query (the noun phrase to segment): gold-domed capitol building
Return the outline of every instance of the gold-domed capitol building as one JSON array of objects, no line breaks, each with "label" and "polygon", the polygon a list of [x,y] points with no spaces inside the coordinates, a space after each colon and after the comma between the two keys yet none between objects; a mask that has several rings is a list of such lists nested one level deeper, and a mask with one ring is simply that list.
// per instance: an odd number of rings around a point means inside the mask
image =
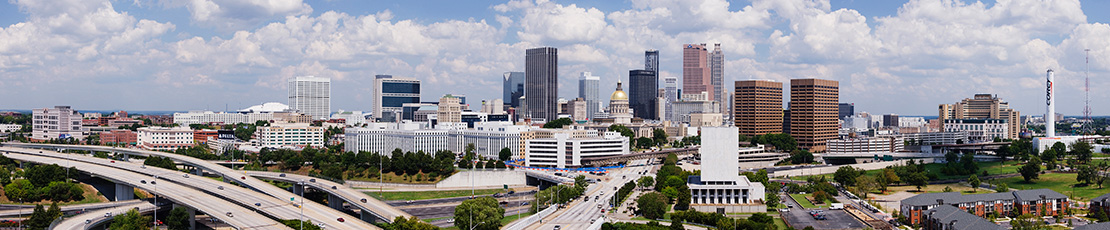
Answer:
[{"label": "gold-domed capitol building", "polygon": [[621,85],[621,83],[618,79],[616,90],[612,94],[610,99],[609,110],[610,116],[615,124],[630,124],[632,121],[632,115],[629,110],[628,97],[627,93],[623,92]]}]

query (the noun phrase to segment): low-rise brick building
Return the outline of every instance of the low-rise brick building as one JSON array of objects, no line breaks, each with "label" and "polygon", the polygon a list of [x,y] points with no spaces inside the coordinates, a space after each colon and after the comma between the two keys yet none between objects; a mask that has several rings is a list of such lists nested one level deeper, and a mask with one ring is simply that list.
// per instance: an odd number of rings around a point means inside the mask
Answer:
[{"label": "low-rise brick building", "polygon": [[104,145],[124,144],[127,145],[136,145],[138,141],[137,140],[137,134],[129,130],[111,130],[113,131],[101,132],[99,133],[100,137],[100,143]]},{"label": "low-rise brick building", "polygon": [[1024,190],[998,193],[963,195],[957,192],[937,193],[927,193],[914,196],[901,201],[900,212],[913,224],[921,224],[924,218],[924,211],[943,205],[953,206],[980,217],[986,217],[994,212],[999,216],[1007,216],[1016,210],[1016,215],[1031,214],[1038,216],[1050,216],[1065,213],[1069,202],[1068,197],[1064,195],[1049,189],[1036,189],[1034,190]]},{"label": "low-rise brick building", "polygon": [[969,213],[965,210],[953,206],[945,205],[941,205],[923,212],[923,221],[921,225],[923,230],[1005,230],[1005,228],[983,218]]}]

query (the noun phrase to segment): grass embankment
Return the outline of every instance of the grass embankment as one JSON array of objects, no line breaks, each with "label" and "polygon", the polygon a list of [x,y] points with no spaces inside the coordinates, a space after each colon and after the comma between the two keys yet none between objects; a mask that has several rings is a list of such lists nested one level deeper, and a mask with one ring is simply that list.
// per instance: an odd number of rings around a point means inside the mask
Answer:
[{"label": "grass embankment", "polygon": [[817,205],[816,205],[811,202],[807,199],[805,198],[810,194],[790,194],[791,197],[804,208],[810,209],[817,208],[824,208],[829,207],[829,202],[827,199],[823,204]]},{"label": "grass embankment", "polygon": [[1074,200],[1087,201],[1103,194],[1110,192],[1110,186],[1104,186],[1100,189],[1095,185],[1075,187],[1080,184],[1076,180],[1076,174],[1066,173],[1049,173],[1040,175],[1038,179],[1026,184],[1022,177],[1015,177],[998,180],[998,182],[1007,183],[1010,188],[1025,190],[1038,189],[1047,188],[1068,196]]},{"label": "grass embankment", "polygon": [[[989,175],[1016,173],[1018,168],[1019,168],[1023,165],[1019,162],[1010,160],[1012,161],[1000,162],[978,162],[980,169],[978,174],[980,177],[983,170],[987,171]],[[941,171],[945,164],[935,163],[925,164],[926,171],[938,174],[938,180],[962,179],[966,179],[971,175],[944,175]],[[795,180],[806,180],[811,177],[819,177],[823,176],[827,179],[832,179],[833,174],[819,174],[817,175],[795,176],[789,178]],[[874,176],[883,169],[876,169],[874,170],[866,170],[863,175]]]},{"label": "grass embankment", "polygon": [[[464,197],[472,195],[471,190],[435,190],[433,191],[389,191],[380,193],[378,192],[363,192],[366,194],[380,200],[420,200],[444,198],[457,197]],[[473,194],[477,196],[493,194],[506,191],[503,189],[483,189],[481,190],[474,190]]]},{"label": "grass embankment", "polygon": [[[957,183],[952,183],[948,184],[940,184],[928,185],[927,187],[923,187],[920,192],[915,186],[889,186],[886,194],[891,194],[903,191],[914,193],[938,193],[943,192],[944,188],[947,187],[951,188],[953,192],[960,192],[963,194],[978,194],[993,193],[993,190],[985,189],[981,188],[977,189],[973,189],[969,186]],[[871,192],[873,194],[880,194],[877,189]]]}]

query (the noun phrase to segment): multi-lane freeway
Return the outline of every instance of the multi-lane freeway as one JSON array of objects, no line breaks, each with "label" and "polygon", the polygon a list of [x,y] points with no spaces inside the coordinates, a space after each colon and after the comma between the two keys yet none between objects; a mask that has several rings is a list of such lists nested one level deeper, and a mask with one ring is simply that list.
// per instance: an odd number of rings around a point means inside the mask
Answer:
[{"label": "multi-lane freeway", "polygon": [[611,178],[591,185],[584,194],[583,197],[590,197],[589,202],[582,199],[577,199],[571,202],[567,208],[561,209],[549,217],[544,219],[541,223],[534,224],[526,229],[552,229],[558,226],[564,229],[587,229],[591,224],[591,220],[595,220],[604,215],[601,209],[609,209],[609,202],[616,193],[619,188],[629,181],[639,179],[642,172],[649,170],[650,167],[628,167],[611,170],[607,176]]},{"label": "multi-lane freeway", "polygon": [[[63,212],[67,213],[86,210],[94,210],[128,205],[132,205],[145,202],[145,201],[136,199],[136,200],[117,201],[113,202],[99,203],[81,204],[61,206],[59,207]],[[21,209],[15,209],[0,211],[0,217],[16,217],[29,215],[33,210],[33,206]]]},{"label": "multi-lane freeway", "polygon": [[[326,227],[344,229],[374,229],[377,227],[364,222],[355,220],[355,218],[340,211],[318,205],[305,205],[305,209],[301,210],[298,203],[265,195],[252,190],[227,183],[198,176],[194,177],[182,172],[155,167],[147,167],[143,165],[122,161],[117,161],[74,154],[67,154],[50,151],[40,151],[36,150],[0,147],[0,150],[20,152],[27,154],[58,158],[93,164],[103,165],[147,175],[146,180],[152,180],[156,178],[160,181],[170,181],[200,190],[261,212],[279,219],[299,219],[303,216],[306,220],[310,220],[315,224],[321,224]],[[338,221],[341,217],[345,221]]]},{"label": "multi-lane freeway", "polygon": [[[237,183],[279,199],[287,199],[299,196],[261,180],[247,175],[245,171],[234,170],[212,162],[178,154],[137,149],[102,146],[77,145],[44,144],[22,143],[9,142],[3,144],[7,146],[33,148],[85,150],[91,151],[112,152],[127,154],[146,156],[152,155],[164,157],[220,175]],[[399,209],[388,206],[373,198],[363,195],[361,197],[347,201],[380,217],[386,222],[390,222],[397,216],[411,217]],[[338,194],[331,189],[320,190],[345,199],[355,198],[349,194]],[[325,206],[312,202],[307,202],[306,207],[316,206],[312,209],[318,209]],[[382,205],[366,205],[358,206],[362,199],[367,199],[367,204],[377,203]],[[320,178],[316,181],[325,181]],[[348,188],[349,191],[358,192]],[[337,188],[346,186],[339,185]]]},{"label": "multi-lane freeway", "polygon": [[184,185],[165,181],[154,184],[141,182],[150,178],[150,176],[102,165],[49,157],[31,155],[14,152],[4,149],[4,155],[11,159],[48,164],[68,165],[78,168],[84,172],[116,182],[149,191],[155,191],[155,185],[160,196],[180,204],[191,207],[215,217],[239,229],[289,229],[280,223],[254,211]]},{"label": "multi-lane freeway", "polygon": [[378,210],[378,212],[373,212],[377,217],[391,221],[397,217],[409,218],[411,215],[401,210],[369,196],[364,193],[341,184],[330,181],[307,176],[274,172],[254,171],[242,171],[249,176],[281,181],[297,183],[303,182],[305,186],[310,186],[318,190],[323,191],[340,198],[353,206],[357,207],[362,210]]},{"label": "multi-lane freeway", "polygon": [[123,214],[134,209],[140,211],[140,213],[145,213],[154,211],[155,207],[153,204],[146,202],[139,202],[137,203],[105,209],[101,209],[94,212],[87,212],[67,218],[60,222],[52,229],[59,230],[82,230],[89,229],[101,223],[112,219],[116,215]]}]

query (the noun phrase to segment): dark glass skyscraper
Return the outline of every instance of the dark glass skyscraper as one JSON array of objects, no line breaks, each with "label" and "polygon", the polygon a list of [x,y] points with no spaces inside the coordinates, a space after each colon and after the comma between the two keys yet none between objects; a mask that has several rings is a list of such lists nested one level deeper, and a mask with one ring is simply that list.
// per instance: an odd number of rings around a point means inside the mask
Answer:
[{"label": "dark glass skyscraper", "polygon": [[850,103],[839,103],[838,106],[838,119],[845,120],[846,117],[854,115],[854,104]]},{"label": "dark glass skyscraper", "polygon": [[536,119],[543,119],[546,121],[553,121],[557,116],[557,70],[558,64],[557,49],[553,47],[541,47],[526,50],[525,93],[527,107],[526,116]]},{"label": "dark glass skyscraper", "polygon": [[519,100],[521,96],[524,96],[525,82],[525,72],[505,72],[503,78],[503,95],[504,97],[503,102],[511,107],[515,108],[519,108],[521,103]]},{"label": "dark glass skyscraper", "polygon": [[647,119],[657,119],[657,110],[658,82],[655,71],[647,70],[629,70],[629,107],[633,109],[633,116],[638,118]]}]

